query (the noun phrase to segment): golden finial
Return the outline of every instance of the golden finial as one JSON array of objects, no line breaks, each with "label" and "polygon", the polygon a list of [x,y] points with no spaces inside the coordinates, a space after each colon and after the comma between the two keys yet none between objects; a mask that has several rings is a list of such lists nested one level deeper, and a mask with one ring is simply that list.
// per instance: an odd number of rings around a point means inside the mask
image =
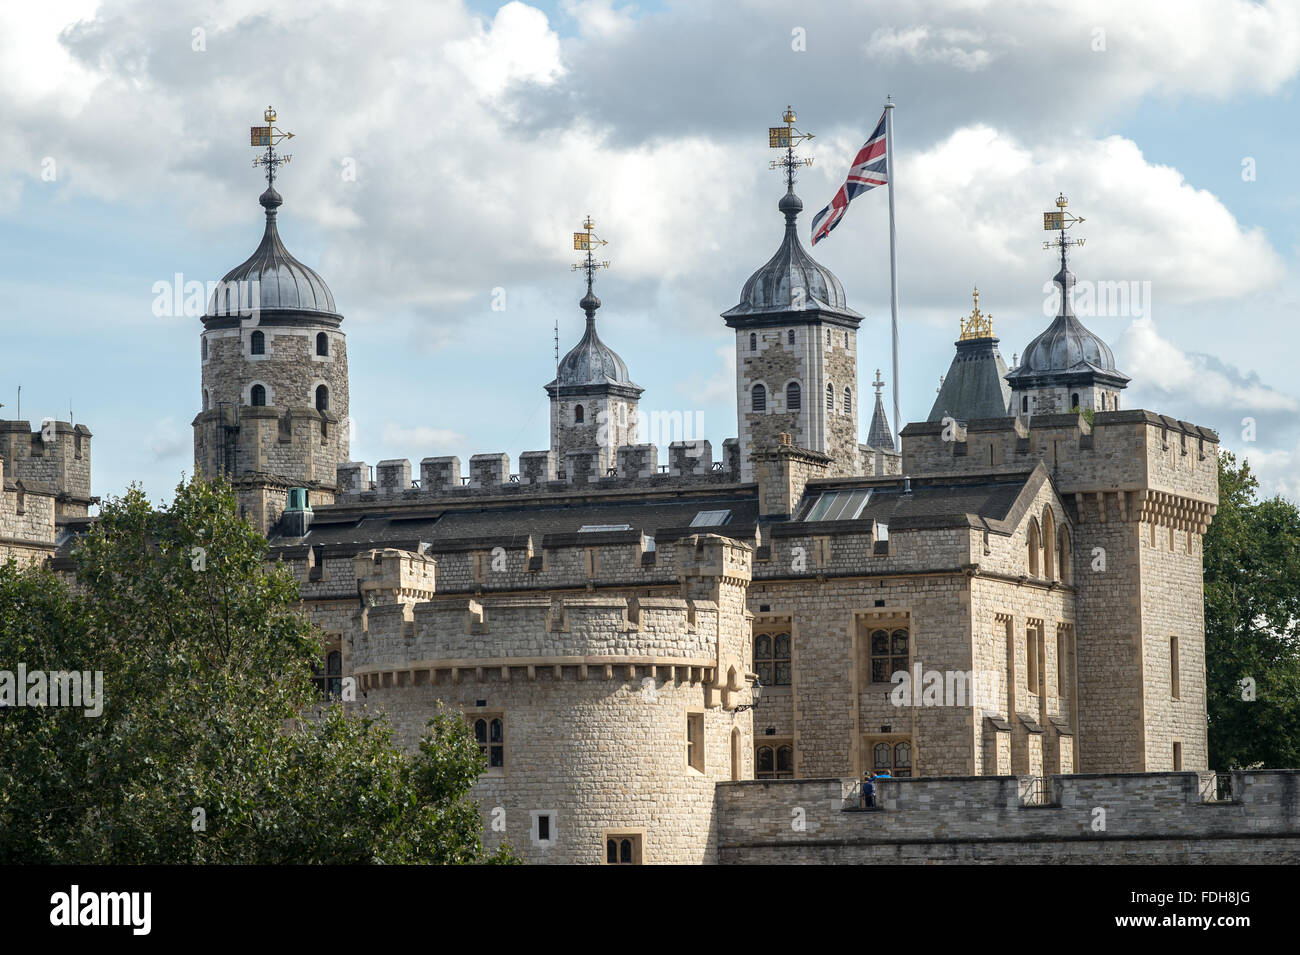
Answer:
[{"label": "golden finial", "polygon": [[961,326],[960,339],[993,338],[992,315],[984,315],[979,308],[979,294],[977,286],[973,291],[974,308],[970,316],[960,320]]}]

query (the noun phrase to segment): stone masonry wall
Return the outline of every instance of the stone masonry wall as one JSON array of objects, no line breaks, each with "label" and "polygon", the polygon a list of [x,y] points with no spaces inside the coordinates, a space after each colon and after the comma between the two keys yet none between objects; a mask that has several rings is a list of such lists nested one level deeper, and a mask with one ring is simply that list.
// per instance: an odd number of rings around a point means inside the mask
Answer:
[{"label": "stone masonry wall", "polygon": [[1196,772],[1054,777],[1049,806],[1026,805],[1027,781],[1014,776],[877,781],[879,811],[854,811],[853,780],[827,779],[725,783],[718,786],[719,856],[723,864],[840,863],[872,864],[946,862],[1031,864],[1116,863],[1159,864],[1300,863],[1300,774],[1296,771],[1250,771],[1232,773],[1233,802],[1207,803],[1201,799],[1207,780]]}]

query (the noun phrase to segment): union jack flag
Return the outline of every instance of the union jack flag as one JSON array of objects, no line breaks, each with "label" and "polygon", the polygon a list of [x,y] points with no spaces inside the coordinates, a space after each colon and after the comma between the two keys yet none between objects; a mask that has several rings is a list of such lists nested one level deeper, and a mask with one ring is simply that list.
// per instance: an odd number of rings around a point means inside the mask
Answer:
[{"label": "union jack flag", "polygon": [[812,221],[812,245],[829,235],[842,219],[851,200],[864,192],[888,182],[887,172],[886,116],[883,112],[879,123],[853,161],[844,185],[837,191],[830,204],[817,214]]}]

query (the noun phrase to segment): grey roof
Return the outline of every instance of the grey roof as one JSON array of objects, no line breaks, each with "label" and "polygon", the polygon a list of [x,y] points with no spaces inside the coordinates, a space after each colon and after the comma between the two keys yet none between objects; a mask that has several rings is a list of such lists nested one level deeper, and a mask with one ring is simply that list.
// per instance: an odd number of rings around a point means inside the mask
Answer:
[{"label": "grey roof", "polygon": [[564,387],[602,385],[608,384],[636,387],[630,380],[626,364],[622,358],[601,340],[597,333],[594,314],[588,314],[585,333],[576,346],[567,353],[560,363],[555,384]]},{"label": "grey roof", "polygon": [[689,533],[713,533],[728,535],[732,528],[743,528],[750,537],[759,512],[753,490],[746,493],[648,499],[629,496],[578,503],[564,503],[535,498],[493,506],[449,508],[432,505],[426,509],[368,507],[364,510],[343,506],[317,508],[306,538],[271,537],[272,546],[334,545],[349,549],[427,542],[435,553],[443,546],[458,550],[464,542],[532,536],[537,547],[544,539],[576,534],[583,525],[629,525],[631,531],[607,532],[633,536],[641,532],[653,537],[673,528],[684,534],[700,511],[730,510],[729,518],[721,525],[689,529]]},{"label": "grey roof", "polygon": [[878,389],[875,398],[875,405],[866,444],[870,447],[894,449],[894,439],[884,410],[881,393]]},{"label": "grey roof", "polygon": [[723,313],[724,318],[816,310],[860,321],[862,316],[848,307],[843,287],[837,277],[828,269],[818,263],[805,251],[798,237],[796,220],[803,207],[802,201],[791,190],[779,201],[779,208],[786,220],[784,237],[776,253],[745,282],[738,305]]},{"label": "grey roof", "polygon": [[989,337],[960,340],[956,342],[956,352],[927,420],[940,421],[947,416],[961,422],[984,418],[1000,418],[1007,415],[1012,392],[1004,377],[1008,374],[1007,366],[997,347],[998,339]]},{"label": "grey roof", "polygon": [[335,301],[324,280],[313,270],[300,262],[290,254],[279,237],[276,224],[277,210],[283,201],[278,192],[269,187],[258,199],[266,211],[266,225],[261,243],[247,260],[225,275],[222,288],[217,291],[209,303],[208,315],[228,315],[237,313],[239,290],[243,283],[258,282],[260,308],[266,310],[285,310],[315,312],[337,315]]},{"label": "grey roof", "polygon": [[1027,503],[1047,476],[1045,468],[1040,463],[1031,470],[988,475],[954,476],[866,481],[839,480],[810,482],[793,521],[787,524],[773,526],[770,532],[777,536],[799,535],[834,529],[829,525],[804,523],[822,493],[856,486],[871,487],[872,493],[854,523],[877,521],[894,529],[914,529],[956,526],[981,526],[1002,534],[1013,532]]},{"label": "grey roof", "polygon": [[1104,341],[1085,327],[1074,314],[1072,304],[1072,291],[1075,284],[1075,276],[1064,265],[1054,278],[1061,295],[1060,309],[1052,323],[1027,346],[1016,369],[1005,376],[1014,387],[1019,380],[1064,376],[1083,376],[1098,375],[1122,383],[1130,379],[1117,370],[1112,351]]}]

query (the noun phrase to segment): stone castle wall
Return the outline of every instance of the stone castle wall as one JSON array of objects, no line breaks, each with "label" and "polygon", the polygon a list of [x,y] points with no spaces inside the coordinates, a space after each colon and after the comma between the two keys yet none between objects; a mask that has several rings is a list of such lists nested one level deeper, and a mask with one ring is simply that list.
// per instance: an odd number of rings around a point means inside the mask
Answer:
[{"label": "stone castle wall", "polygon": [[993,777],[878,780],[879,811],[858,811],[854,780],[824,779],[722,783],[718,787],[719,861],[732,864],[878,864],[901,863],[1109,864],[1300,863],[1300,774],[1295,771],[1248,771],[1231,773],[1233,801],[1205,802],[1211,775],[1195,772],[1054,776],[1045,806],[1036,804],[1027,778]]},{"label": "stone castle wall", "polygon": [[5,463],[9,480],[18,480],[35,489],[46,489],[57,495],[56,512],[58,517],[86,517],[91,501],[91,433],[85,426],[59,421],[53,422],[54,441],[46,441],[42,429],[27,421],[0,421],[0,457]]},{"label": "stone castle wall", "polygon": [[[735,708],[748,699],[749,651],[743,595],[749,572],[749,547],[715,536],[697,536],[662,548],[679,581],[676,596],[649,596],[634,588],[569,593],[439,596],[443,586],[473,585],[473,575],[485,572],[480,555],[447,553],[448,584],[441,559],[390,549],[354,557],[350,583],[360,581],[361,607],[338,607],[319,623],[347,626],[345,672],[355,677],[365,706],[385,712],[393,722],[399,742],[413,749],[439,702],[468,718],[504,721],[504,765],[489,769],[473,789],[484,810],[485,841],[492,846],[505,839],[529,861],[602,863],[609,832],[638,835],[644,862],[699,863],[717,861],[712,789],[717,781],[752,775],[752,716]],[[546,573],[566,576],[569,589],[581,584],[580,571],[594,559],[619,577],[632,577],[635,563],[608,556],[631,547],[559,547]],[[536,814],[549,813],[555,838],[550,845],[536,839]],[[699,731],[688,759],[688,726],[698,719]]]},{"label": "stone castle wall", "polygon": [[[754,480],[753,453],[777,445],[780,433],[792,434],[794,446],[821,452],[832,458],[826,476],[851,476],[860,473],[857,423],[860,404],[856,371],[857,332],[818,324],[798,324],[788,327],[736,330],[737,401],[740,443],[745,457],[741,464],[743,480]],[[754,412],[752,405],[752,388],[759,383],[766,388],[766,411]],[[787,387],[792,381],[800,385],[800,408],[794,412],[787,407]],[[833,388],[833,407],[828,410],[825,391],[828,384]],[[851,400],[847,414],[844,405],[844,387],[850,388]],[[755,335],[756,350],[750,350],[750,334]],[[794,344],[789,343],[789,331],[794,330]]]},{"label": "stone castle wall", "polygon": [[56,503],[53,493],[43,490],[27,490],[23,482],[12,480],[6,470],[7,461],[0,457],[0,564],[13,558],[19,565],[48,557],[53,553],[55,537]]}]

